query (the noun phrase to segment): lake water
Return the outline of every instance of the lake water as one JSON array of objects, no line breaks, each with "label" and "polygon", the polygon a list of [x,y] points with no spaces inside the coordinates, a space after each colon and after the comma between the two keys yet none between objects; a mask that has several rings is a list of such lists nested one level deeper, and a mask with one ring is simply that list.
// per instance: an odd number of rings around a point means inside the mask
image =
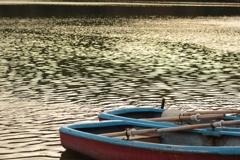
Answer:
[{"label": "lake water", "polygon": [[240,54],[240,16],[181,17],[157,16],[143,17],[139,16],[127,17],[96,17],[80,16],[82,17],[62,18],[57,17],[47,18],[10,18],[4,17],[0,18],[0,119],[1,123],[0,128],[1,139],[0,146],[0,159],[71,159],[86,159],[77,154],[69,153],[61,146],[58,131],[59,127],[66,124],[88,121],[97,120],[97,114],[102,111],[123,107],[144,106],[159,107],[164,96],[166,100],[166,108],[179,108],[184,110],[205,109],[240,109],[240,74],[239,70]]}]

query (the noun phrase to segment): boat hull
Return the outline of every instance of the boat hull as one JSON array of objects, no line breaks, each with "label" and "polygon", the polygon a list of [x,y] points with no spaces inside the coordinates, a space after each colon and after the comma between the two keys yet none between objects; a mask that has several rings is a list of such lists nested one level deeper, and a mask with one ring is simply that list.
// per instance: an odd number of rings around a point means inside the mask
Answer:
[{"label": "boat hull", "polygon": [[[109,127],[113,126],[117,128],[122,124],[129,124],[138,126],[149,127],[156,127],[153,125],[149,126],[145,124],[139,124],[131,122],[121,121],[105,121],[103,122],[98,122],[86,124],[79,124],[80,128],[76,127],[76,125],[73,127],[60,127],[60,135],[62,146],[67,149],[72,150],[91,157],[95,159],[104,160],[134,160],[132,159],[141,160],[193,160],[240,160],[240,147],[236,145],[227,147],[225,146],[221,147],[215,146],[197,146],[175,145],[147,143],[143,142],[133,141],[128,141],[120,139],[107,137],[103,136],[99,136],[98,130],[96,134],[85,132],[89,127],[92,130],[103,127]],[[214,137],[229,136],[234,136],[238,138],[232,141],[237,140],[237,145],[240,141],[240,135],[237,133],[232,133],[232,135],[226,132],[219,132],[219,135]],[[206,134],[205,131],[201,131],[196,131],[202,134]],[[190,140],[192,138],[187,136]],[[196,140],[192,140],[193,143]]]},{"label": "boat hull", "polygon": [[240,156],[232,156],[228,155],[228,156],[209,154],[205,154],[189,153],[166,152],[148,149],[147,148],[143,149],[136,148],[132,147],[125,147],[101,142],[84,138],[76,137],[73,136],[68,134],[62,133],[60,133],[62,144],[64,148],[72,150],[80,153],[86,155],[90,156],[95,159],[104,160],[135,160],[133,159],[140,160],[194,160],[239,160]]}]

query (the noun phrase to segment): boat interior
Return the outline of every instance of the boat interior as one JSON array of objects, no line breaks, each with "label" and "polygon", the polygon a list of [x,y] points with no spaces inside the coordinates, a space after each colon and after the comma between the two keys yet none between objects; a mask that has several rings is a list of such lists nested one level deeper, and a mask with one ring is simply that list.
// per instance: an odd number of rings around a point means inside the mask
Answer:
[{"label": "boat interior", "polygon": [[[199,133],[188,131],[177,131],[175,132],[166,132],[150,134],[138,135],[128,137],[123,134],[124,135],[113,137],[115,138],[124,140],[129,141],[136,141],[152,143],[166,144],[173,145],[178,145],[197,146],[239,146],[240,142],[240,140],[239,136],[221,135],[221,136],[214,134],[211,135],[211,132],[220,132],[218,131],[210,131],[209,130],[210,134]],[[133,128],[137,130],[142,129],[148,129],[148,127],[142,127],[131,125],[112,125],[114,126],[98,127],[77,128],[73,128],[76,130],[89,133],[96,135],[99,135],[107,133],[122,132],[126,131],[126,129],[130,129]]]},{"label": "boat interior", "polygon": [[116,115],[128,118],[140,119],[151,118],[156,118],[161,117],[162,113],[162,112],[146,111],[144,112],[129,112],[118,114],[116,114]]},{"label": "boat interior", "polygon": [[[140,119],[148,120],[146,119],[153,118],[157,118],[161,117],[162,113],[163,112],[149,111],[138,112],[140,111],[136,112],[127,112],[123,113],[117,114],[115,115],[120,116],[127,118]],[[215,119],[209,118],[207,119],[201,119],[200,121],[190,120],[183,120],[175,121],[172,123],[181,124],[195,124],[206,123],[210,123],[214,121],[226,120],[230,120],[232,119],[217,118]],[[231,127],[240,128],[240,125],[230,125],[232,126],[228,126]]]}]

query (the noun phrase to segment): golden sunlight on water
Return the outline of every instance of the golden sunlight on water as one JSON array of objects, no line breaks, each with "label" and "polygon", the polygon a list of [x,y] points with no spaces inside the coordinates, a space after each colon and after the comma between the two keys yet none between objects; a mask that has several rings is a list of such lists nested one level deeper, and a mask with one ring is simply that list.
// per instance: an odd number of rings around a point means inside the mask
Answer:
[{"label": "golden sunlight on water", "polygon": [[[88,121],[97,120],[97,114],[102,111],[122,107],[145,106],[160,107],[162,96],[167,100],[166,108],[180,108],[185,110],[204,109],[240,109],[239,81],[240,41],[240,17],[232,17],[162,18],[150,18],[69,18],[63,19],[51,18],[45,19],[37,18],[33,19],[23,18],[0,18],[0,25],[0,94],[0,132],[1,136],[0,149],[0,159],[68,159],[68,153],[61,147],[58,132],[59,127],[66,124]],[[79,155],[71,157],[79,160]]]}]

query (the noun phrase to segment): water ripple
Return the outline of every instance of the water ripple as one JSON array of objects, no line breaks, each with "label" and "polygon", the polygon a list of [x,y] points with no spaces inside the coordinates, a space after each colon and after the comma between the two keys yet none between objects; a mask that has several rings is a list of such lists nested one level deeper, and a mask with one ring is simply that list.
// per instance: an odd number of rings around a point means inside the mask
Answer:
[{"label": "water ripple", "polygon": [[[117,18],[113,19],[99,18],[36,19],[1,18],[0,25],[0,38],[5,40],[0,42],[0,130],[1,136],[0,159],[65,159],[72,157],[61,146],[58,131],[59,127],[66,124],[87,121],[97,120],[97,114],[105,110],[138,106],[159,107],[163,96],[167,98],[166,108],[179,108],[183,110],[233,108],[240,109],[240,84],[239,79],[240,43],[239,17],[182,18],[170,18]],[[81,155],[75,155],[72,159],[76,159]]]}]

